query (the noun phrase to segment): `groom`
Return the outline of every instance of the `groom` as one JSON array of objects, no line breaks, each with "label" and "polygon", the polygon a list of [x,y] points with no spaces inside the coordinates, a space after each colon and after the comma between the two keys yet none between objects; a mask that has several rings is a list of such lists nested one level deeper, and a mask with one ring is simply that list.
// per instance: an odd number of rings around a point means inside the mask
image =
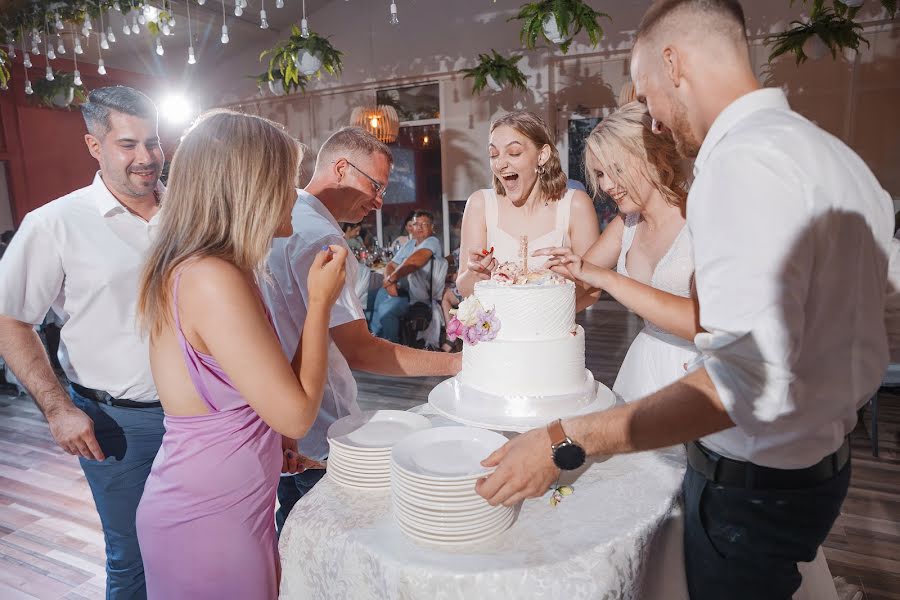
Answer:
[{"label": "groom", "polygon": [[856,424],[856,412],[878,387],[888,361],[888,341],[884,324],[888,260],[893,225],[891,201],[862,160],[843,143],[791,110],[781,89],[761,89],[750,63],[743,11],[737,0],[665,0],[654,3],[642,19],[630,65],[638,99],[646,103],[658,129],[670,129],[682,156],[695,158],[695,179],[688,200],[687,223],[694,243],[696,284],[703,332],[695,340],[704,364],[674,384],[642,400],[599,413],[560,421],[513,439],[483,462],[498,469],[476,486],[479,493],[493,504],[510,504],[545,493],[560,469],[578,468],[588,455],[607,455],[651,449],[687,442],[689,465],[684,479],[686,572],[691,599],[787,599],[801,586],[797,562],[811,562],[838,514],[851,478],[847,436]]}]

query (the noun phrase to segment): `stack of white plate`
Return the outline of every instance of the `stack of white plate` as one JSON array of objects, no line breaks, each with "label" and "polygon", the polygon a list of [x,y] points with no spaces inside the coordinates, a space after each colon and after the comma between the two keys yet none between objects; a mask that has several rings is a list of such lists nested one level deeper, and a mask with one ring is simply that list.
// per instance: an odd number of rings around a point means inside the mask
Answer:
[{"label": "stack of white plate", "polygon": [[330,449],[327,464],[327,475],[337,483],[350,487],[370,489],[387,489],[390,485],[390,464],[392,447],[400,440],[415,432],[432,427],[428,417],[404,411],[390,410],[375,410],[340,418],[328,428],[327,435]]},{"label": "stack of white plate", "polygon": [[395,445],[392,452],[390,476],[394,515],[401,530],[414,539],[434,544],[453,545],[483,541],[496,535],[508,528],[515,519],[514,508],[501,506],[492,507],[474,491],[478,479],[490,472],[479,463],[508,440],[497,432],[469,427],[434,427],[410,435]]}]

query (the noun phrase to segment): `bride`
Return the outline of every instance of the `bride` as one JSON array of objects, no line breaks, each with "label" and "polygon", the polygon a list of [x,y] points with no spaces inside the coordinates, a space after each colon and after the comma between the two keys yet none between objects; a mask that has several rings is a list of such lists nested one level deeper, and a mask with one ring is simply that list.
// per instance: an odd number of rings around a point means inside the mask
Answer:
[{"label": "bride", "polygon": [[[627,401],[639,399],[681,378],[697,355],[692,339],[699,330],[696,298],[693,292],[693,264],[691,240],[685,222],[687,178],[670,136],[652,134],[650,116],[642,104],[631,101],[601,121],[586,139],[585,168],[592,191],[602,190],[615,201],[623,218],[614,219],[582,257],[572,248],[562,247],[539,250],[534,255],[551,257],[545,265],[591,288],[604,290],[645,320],[645,325],[630,347],[612,389]],[[578,310],[595,301],[595,294],[579,296]]]}]

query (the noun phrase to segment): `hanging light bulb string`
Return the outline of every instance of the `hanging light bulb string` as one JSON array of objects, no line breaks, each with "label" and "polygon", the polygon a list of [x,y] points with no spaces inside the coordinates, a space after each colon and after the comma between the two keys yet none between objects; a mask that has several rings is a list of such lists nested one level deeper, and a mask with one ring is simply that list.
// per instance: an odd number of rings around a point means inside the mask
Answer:
[{"label": "hanging light bulb string", "polygon": [[190,12],[190,0],[186,0],[187,21],[188,35],[189,40],[188,57],[188,64],[195,64],[196,62],[194,51],[193,42],[191,21]]},{"label": "hanging light bulb string", "polygon": [[98,42],[98,68],[97,70],[99,75],[106,75],[107,73],[102,55],[102,49],[100,44]]},{"label": "hanging light bulb string", "polygon": [[305,38],[309,38],[310,34],[309,32],[308,23],[306,16],[305,5],[305,0],[302,0],[302,8],[301,31],[301,37]]},{"label": "hanging light bulb string", "polygon": [[56,59],[56,57],[52,43],[50,42],[49,27],[49,21],[45,19],[45,35],[44,40],[45,50],[45,54],[48,60],[48,65],[50,60]]},{"label": "hanging light bulb string", "polygon": [[396,2],[392,1],[390,5],[390,16],[389,23],[393,25],[399,24],[398,13],[397,9]]},{"label": "hanging light bulb string", "polygon": [[[78,68],[77,57],[78,53],[73,51],[74,71],[73,76],[74,74],[73,82],[75,86],[81,86],[82,82],[80,72]],[[74,25],[72,28],[73,34],[77,36]]]},{"label": "hanging light bulb string", "polygon": [[269,25],[267,19],[267,15],[265,9],[265,0],[261,0],[260,21],[260,29],[268,29]]},{"label": "hanging light bulb string", "polygon": [[223,20],[221,40],[221,44],[227,44],[229,40],[228,34],[228,30],[226,20],[226,11],[225,2],[226,1],[222,0],[222,8]]}]

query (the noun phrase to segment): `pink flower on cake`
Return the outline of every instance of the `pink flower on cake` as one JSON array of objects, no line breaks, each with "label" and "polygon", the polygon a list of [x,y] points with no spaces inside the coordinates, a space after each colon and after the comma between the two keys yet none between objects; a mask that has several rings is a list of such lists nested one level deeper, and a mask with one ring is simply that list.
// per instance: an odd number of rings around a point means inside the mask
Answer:
[{"label": "pink flower on cake", "polygon": [[461,321],[459,321],[455,316],[452,317],[447,325],[447,339],[452,342],[459,338],[464,336],[465,327]]},{"label": "pink flower on cake", "polygon": [[481,311],[478,316],[478,323],[476,326],[480,331],[480,341],[489,341],[495,339],[499,331],[500,323],[493,310],[491,311]]}]

